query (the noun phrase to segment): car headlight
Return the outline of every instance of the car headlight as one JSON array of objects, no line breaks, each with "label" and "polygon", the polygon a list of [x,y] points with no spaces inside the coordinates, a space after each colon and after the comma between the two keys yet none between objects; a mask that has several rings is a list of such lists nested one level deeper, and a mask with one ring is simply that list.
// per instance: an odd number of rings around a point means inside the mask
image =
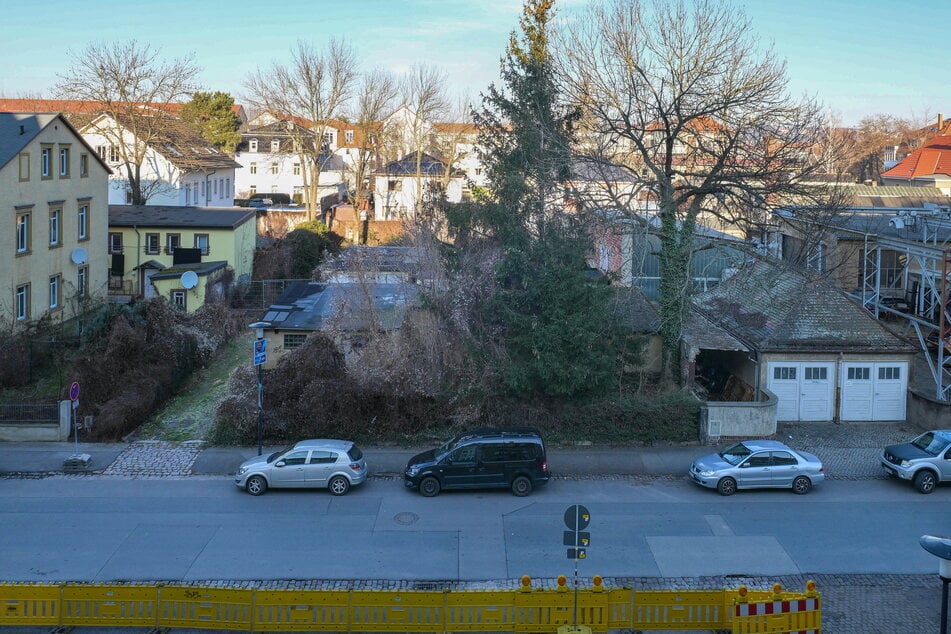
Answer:
[{"label": "car headlight", "polygon": [[713,470],[704,470],[699,472],[700,475],[704,477],[711,477],[715,475],[717,473]]},{"label": "car headlight", "polygon": [[406,476],[413,477],[418,474],[419,470],[420,470],[418,466],[412,466],[406,469]]},{"label": "car headlight", "polygon": [[912,466],[911,462],[907,460],[902,460],[900,464],[900,467],[904,468],[908,468]]},{"label": "car headlight", "polygon": [[242,475],[246,473],[249,469],[249,467],[244,466],[240,466],[238,470],[237,475]]}]

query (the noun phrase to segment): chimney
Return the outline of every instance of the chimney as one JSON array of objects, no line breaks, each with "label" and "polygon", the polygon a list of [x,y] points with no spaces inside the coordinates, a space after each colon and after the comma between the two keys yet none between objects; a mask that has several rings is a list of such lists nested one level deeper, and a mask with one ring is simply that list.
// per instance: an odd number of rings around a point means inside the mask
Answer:
[{"label": "chimney", "polygon": [[937,123],[938,134],[941,134],[944,126],[944,120],[943,115],[942,113],[938,113],[937,118],[938,116]]}]

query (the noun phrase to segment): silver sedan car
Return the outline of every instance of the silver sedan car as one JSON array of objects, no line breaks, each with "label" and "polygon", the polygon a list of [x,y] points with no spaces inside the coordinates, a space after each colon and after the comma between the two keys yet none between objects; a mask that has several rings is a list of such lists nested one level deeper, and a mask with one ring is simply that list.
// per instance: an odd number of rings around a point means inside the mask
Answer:
[{"label": "silver sedan car", "polygon": [[714,488],[722,495],[731,495],[739,489],[766,488],[791,488],[796,494],[806,494],[814,485],[824,481],[823,466],[817,456],[801,451],[793,450],[781,442],[770,440],[747,440],[735,444],[718,453],[699,458],[690,465],[689,475],[692,480],[703,487]]},{"label": "silver sedan car", "polygon": [[361,450],[352,441],[323,439],[302,440],[290,448],[249,459],[240,465],[235,476],[235,484],[252,495],[262,495],[269,488],[327,488],[331,494],[338,496],[346,494],[352,486],[365,482],[367,475],[367,466]]}]

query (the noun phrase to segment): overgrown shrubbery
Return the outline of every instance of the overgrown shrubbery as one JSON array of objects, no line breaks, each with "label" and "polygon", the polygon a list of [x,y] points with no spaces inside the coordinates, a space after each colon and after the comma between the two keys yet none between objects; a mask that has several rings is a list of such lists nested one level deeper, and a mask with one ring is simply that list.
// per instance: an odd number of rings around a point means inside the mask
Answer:
[{"label": "overgrown shrubbery", "polygon": [[271,279],[310,279],[314,270],[329,254],[335,253],[339,250],[342,240],[340,236],[330,231],[322,222],[316,221],[301,223],[284,237],[265,249],[256,250],[254,262],[254,278],[258,280]]},{"label": "overgrown shrubbery", "polygon": [[80,415],[94,414],[96,422],[89,439],[113,441],[118,440],[133,430],[196,369],[203,366],[211,359],[222,343],[234,337],[243,327],[222,304],[208,304],[192,315],[181,312],[160,298],[137,304],[134,309],[114,309],[111,315],[111,325],[101,337],[89,343],[84,353],[75,360],[71,374],[83,386]]},{"label": "overgrown shrubbery", "polygon": [[[426,442],[479,426],[535,426],[553,443],[583,440],[625,443],[679,442],[697,440],[698,402],[686,392],[644,394],[564,400],[537,397],[524,399],[482,393],[478,390],[431,390],[431,383],[400,380],[400,371],[386,377],[373,371],[368,373],[362,363],[352,360],[348,367],[333,341],[324,335],[311,336],[302,348],[283,358],[278,367],[265,373],[264,440],[266,444],[283,444],[309,437],[344,437],[363,443],[401,442]],[[256,375],[252,368],[240,367],[231,374],[228,397],[219,405],[210,442],[227,445],[255,444],[257,428]],[[416,373],[423,376],[433,369],[425,354],[410,361]],[[459,344],[440,340],[441,355],[452,357]],[[400,349],[396,342],[389,351],[395,354]],[[416,343],[418,333],[405,336]],[[443,363],[441,372],[451,371],[451,367]]]}]

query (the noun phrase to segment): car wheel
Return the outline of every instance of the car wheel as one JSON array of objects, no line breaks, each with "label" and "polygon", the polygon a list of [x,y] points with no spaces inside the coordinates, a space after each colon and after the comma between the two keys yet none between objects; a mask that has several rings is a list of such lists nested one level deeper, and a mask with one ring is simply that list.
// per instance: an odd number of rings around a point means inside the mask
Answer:
[{"label": "car wheel", "polygon": [[512,484],[512,491],[514,495],[521,497],[528,496],[532,491],[532,482],[528,477],[520,476],[515,478]]},{"label": "car wheel", "polygon": [[248,478],[246,485],[246,489],[248,493],[254,496],[258,496],[264,494],[267,490],[268,487],[267,482],[263,476],[255,475]]},{"label": "car wheel", "polygon": [[435,477],[429,476],[422,480],[419,486],[419,490],[422,495],[426,497],[433,497],[439,494],[441,487],[439,482]]},{"label": "car wheel", "polygon": [[337,496],[345,495],[350,490],[350,484],[346,477],[338,475],[331,478],[328,484],[328,488],[331,494]]},{"label": "car wheel", "polygon": [[720,480],[717,485],[717,491],[724,496],[729,496],[734,494],[737,489],[737,483],[732,477],[725,477]]},{"label": "car wheel", "polygon": [[914,485],[918,492],[924,494],[928,494],[932,492],[936,485],[936,478],[933,472],[929,470],[924,470],[917,473],[914,478]]},{"label": "car wheel", "polygon": [[804,476],[797,476],[792,483],[792,488],[795,493],[801,495],[808,493],[811,490],[812,486],[810,479]]}]

